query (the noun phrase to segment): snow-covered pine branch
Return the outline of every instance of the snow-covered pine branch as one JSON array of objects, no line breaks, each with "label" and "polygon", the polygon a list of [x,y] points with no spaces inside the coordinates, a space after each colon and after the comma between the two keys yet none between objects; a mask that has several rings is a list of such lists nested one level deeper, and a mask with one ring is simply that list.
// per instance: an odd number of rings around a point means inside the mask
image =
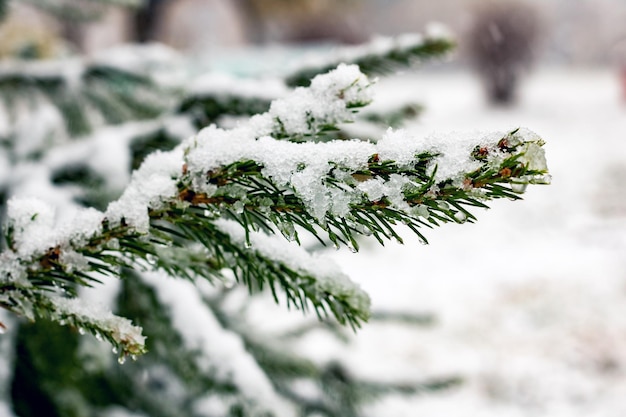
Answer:
[{"label": "snow-covered pine branch", "polygon": [[[278,229],[287,240],[298,240],[298,228],[306,230],[325,243],[327,238],[336,245],[345,244],[357,250],[357,235],[373,235],[377,240],[400,238],[393,226],[405,224],[424,239],[419,227],[474,219],[468,208],[485,206],[485,200],[504,197],[515,199],[528,183],[547,183],[547,168],[540,138],[526,130],[461,138],[454,136],[418,139],[403,131],[389,131],[377,144],[357,140],[316,143],[317,136],[353,118],[355,112],[371,100],[369,80],[356,66],[341,65],[335,70],[315,78],[309,88],[297,88],[291,95],[273,102],[269,111],[230,131],[210,126],[171,151],[151,154],[134,174],[124,194],[103,213],[91,208],[63,227],[54,224],[52,210],[33,201],[11,200],[9,204],[8,250],[0,254],[0,305],[20,314],[62,320],[57,293],[72,296],[75,285],[92,285],[96,280],[93,273],[117,276],[119,266],[147,269],[161,269],[173,275],[190,277],[220,277],[224,267],[232,270],[239,281],[252,285],[283,289],[289,302],[302,309],[310,302],[318,313],[332,313],[338,320],[355,326],[368,317],[368,297],[338,271],[309,267],[314,262],[303,253],[286,257],[284,248],[273,249]],[[88,316],[89,324],[80,327],[105,337],[120,348],[121,354],[142,353],[140,333],[125,331],[133,337],[119,338],[111,320]],[[184,252],[192,241],[198,251]],[[85,309],[70,309],[82,318]],[[310,140],[299,144],[292,140]]]},{"label": "snow-covered pine branch", "polygon": [[[284,79],[268,79],[260,80],[244,79],[222,74],[206,74],[192,84],[177,108],[178,113],[189,115],[198,129],[213,123],[220,123],[224,117],[233,117],[250,116],[267,111],[272,101],[284,96],[288,90],[286,86],[308,85],[311,79],[336,67],[341,63],[348,63],[358,65],[363,73],[369,76],[388,74],[399,68],[405,68],[428,59],[441,56],[453,49],[454,41],[446,28],[438,24],[431,24],[427,29],[425,34],[409,33],[393,38],[379,37],[364,45],[339,49],[333,55],[303,60],[291,74],[287,74]],[[394,108],[376,109],[372,108],[359,119],[376,124],[384,123],[388,126],[400,125],[400,121],[415,117],[420,111],[422,107],[415,103],[395,103]],[[325,136],[318,136],[319,141],[350,137],[350,133],[340,129]]]},{"label": "snow-covered pine branch", "polygon": [[[80,59],[51,61],[7,61],[0,64],[0,106],[6,114],[9,134],[14,134],[15,127],[25,118],[31,117],[34,109],[60,114],[65,125],[65,133],[70,136],[80,136],[91,132],[94,127],[104,124],[117,124],[132,120],[150,119],[158,116],[173,106],[175,95],[171,90],[160,85],[151,78],[143,68],[132,68],[127,64],[120,64],[115,56],[119,51],[112,51],[107,54],[87,60]],[[143,55],[154,55],[140,57],[144,61],[149,62],[155,55],[164,54],[163,48],[153,47],[144,49]]]},{"label": "snow-covered pine branch", "polygon": [[416,63],[444,55],[452,50],[456,44],[450,33],[442,24],[432,23],[426,29],[425,34],[410,33],[395,37],[379,37],[374,39],[369,43],[352,47],[346,47],[339,50],[333,55],[317,56],[313,58],[308,62],[302,62],[299,67],[286,77],[286,84],[292,86],[306,86],[316,75],[325,73],[343,63],[358,65],[362,72],[369,76],[382,75],[390,73],[399,69],[408,67]]},{"label": "snow-covered pine branch", "polygon": [[[381,395],[392,394],[409,395],[447,389],[461,383],[462,379],[454,375],[423,378],[402,383],[376,382],[355,374],[349,367],[340,362],[332,361],[321,364],[316,363],[294,351],[285,348],[289,343],[319,332],[331,336],[338,342],[349,344],[353,340],[346,329],[329,320],[306,320],[301,324],[286,331],[278,331],[268,334],[266,329],[260,330],[246,318],[247,307],[252,304],[238,289],[230,287],[227,291],[216,291],[206,295],[205,300],[223,327],[240,335],[247,351],[251,353],[270,379],[277,392],[302,410],[317,411],[323,415],[334,416],[349,416],[360,415],[362,405],[379,400]],[[404,313],[377,312],[373,310],[370,324],[385,322],[402,323],[417,326],[431,325],[434,319],[431,315]],[[239,307],[233,312],[233,298]]]},{"label": "snow-covered pine branch", "polygon": [[266,112],[269,108],[272,101],[286,95],[290,91],[281,79],[265,79],[259,80],[238,78],[230,75],[209,73],[198,78],[190,85],[184,97],[177,107],[177,113],[189,115],[198,129],[213,123],[218,123],[223,116],[244,116],[248,117],[257,114]]},{"label": "snow-covered pine branch", "polygon": [[[267,112],[273,102],[286,96],[290,91],[283,80],[271,78],[257,79],[244,78],[218,73],[208,73],[195,80],[186,90],[185,96],[177,106],[176,113],[190,118],[195,126],[200,129],[211,124],[227,127],[254,115]],[[405,122],[418,116],[422,110],[422,106],[416,103],[405,100],[397,100],[392,103],[387,103],[383,106],[368,106],[366,110],[356,115],[355,119],[349,122],[357,122],[356,130],[364,126],[370,131],[380,133],[378,128],[399,127]],[[354,137],[350,132],[355,128],[354,124],[345,124],[336,127],[325,135],[318,132],[314,135],[315,141],[324,141]],[[297,137],[290,140],[304,140]]]},{"label": "snow-covered pine branch", "polygon": [[158,273],[144,273],[141,279],[154,289],[159,301],[169,308],[172,316],[172,323],[179,333],[185,346],[189,349],[199,353],[195,358],[195,363],[202,374],[209,375],[219,381],[233,384],[237,389],[235,394],[243,399],[242,407],[246,410],[246,415],[265,415],[268,411],[277,416],[295,416],[295,412],[290,405],[276,393],[272,384],[253,356],[247,351],[239,335],[222,327],[212,311],[205,304],[200,294],[191,282],[180,280],[168,282],[168,277]]}]

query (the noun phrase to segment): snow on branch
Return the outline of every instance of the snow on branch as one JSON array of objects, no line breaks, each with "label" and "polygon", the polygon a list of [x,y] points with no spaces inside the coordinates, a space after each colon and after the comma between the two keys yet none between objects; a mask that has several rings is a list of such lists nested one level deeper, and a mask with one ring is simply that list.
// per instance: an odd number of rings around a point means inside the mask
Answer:
[{"label": "snow on branch", "polygon": [[[287,293],[288,301],[294,303],[297,308],[306,311],[307,307],[307,301],[311,302],[319,316],[327,315],[326,308],[330,309],[338,320],[342,323],[347,321],[354,327],[359,325],[361,320],[367,320],[369,316],[370,304],[370,298],[358,285],[350,280],[348,276],[342,273],[339,267],[332,259],[315,254],[311,254],[300,247],[261,232],[254,232],[247,235],[241,225],[233,221],[217,220],[216,225],[219,230],[227,234],[233,242],[259,257],[256,264],[260,264],[264,261],[268,263],[267,268],[277,268],[274,280],[279,280],[281,286]],[[278,301],[273,283],[268,281],[276,301]],[[234,271],[238,276],[241,271]]]},{"label": "snow on branch", "polygon": [[155,289],[159,301],[165,305],[171,313],[173,326],[180,334],[187,350],[200,353],[196,357],[196,364],[203,374],[211,375],[219,380],[231,382],[238,388],[238,392],[244,397],[246,409],[251,415],[264,415],[269,411],[275,415],[286,416],[295,415],[293,409],[276,392],[271,382],[251,354],[247,351],[241,338],[235,333],[223,328],[210,309],[205,304],[200,294],[193,284],[187,281],[167,279],[169,277],[156,273],[146,273],[141,275],[143,281]]},{"label": "snow on branch", "polygon": [[304,62],[301,67],[286,77],[286,84],[292,86],[300,86],[307,85],[314,76],[324,73],[336,67],[341,63],[348,63],[358,65],[363,72],[369,76],[386,74],[398,69],[410,66],[417,62],[430,58],[444,55],[453,49],[455,43],[449,31],[442,25],[433,23],[427,27],[425,35],[417,34],[406,34],[396,37],[382,37],[376,38],[367,44],[342,49],[336,52],[334,56],[316,57],[312,59],[310,64]]},{"label": "snow on branch", "polygon": [[[28,316],[29,305],[36,305],[29,317],[50,316],[45,310],[57,311],[60,303],[38,305],[42,299],[52,300],[48,292],[74,297],[76,284],[86,286],[95,284],[94,273],[116,276],[121,266],[143,269],[160,269],[172,275],[186,277],[220,277],[222,268],[230,268],[240,281],[253,287],[282,288],[289,302],[304,310],[310,302],[318,313],[330,312],[341,322],[357,325],[368,317],[369,298],[338,271],[318,268],[311,257],[276,247],[273,239],[260,233],[282,235],[289,241],[299,241],[298,229],[308,231],[326,245],[326,240],[358,250],[358,235],[372,235],[378,240],[401,239],[394,226],[403,223],[425,241],[420,228],[436,226],[444,222],[474,221],[470,208],[484,207],[487,200],[504,197],[516,200],[528,184],[549,182],[542,139],[526,129],[483,135],[448,135],[420,139],[403,130],[389,130],[377,144],[356,140],[315,143],[316,136],[346,120],[370,100],[368,78],[354,66],[342,66],[314,79],[310,88],[299,88],[291,95],[273,103],[269,111],[232,130],[208,127],[170,152],[157,152],[146,158],[119,200],[112,202],[104,214],[95,210],[86,211],[71,224],[55,225],[53,211],[31,200],[9,201],[8,250],[0,254],[0,306]],[[94,329],[119,343],[108,317],[105,321],[91,320]],[[307,142],[290,141],[295,138],[307,138]]]},{"label": "snow on branch", "polygon": [[114,346],[114,352],[120,353],[120,360],[122,363],[126,355],[130,355],[134,358],[138,355],[145,353],[145,338],[142,334],[142,328],[132,325],[130,320],[115,315],[105,308],[94,304],[87,305],[77,298],[51,297],[48,311],[52,319],[62,324],[68,324],[77,329],[82,335],[86,332],[94,334],[99,340],[106,339]]},{"label": "snow on branch", "polygon": [[359,109],[368,105],[372,101],[371,83],[356,65],[350,65],[340,64],[336,69],[323,76],[315,76],[309,88],[297,88],[287,97],[273,101],[268,112],[260,115],[253,116],[247,126],[234,130],[235,135],[247,136],[251,134],[257,138],[265,136],[270,136],[281,139],[285,138],[294,141],[301,141],[313,139],[328,130],[336,130],[338,124],[353,121],[355,115]]},{"label": "snow on branch", "polygon": [[272,101],[286,95],[289,90],[281,80],[275,79],[266,79],[260,80],[239,78],[224,74],[207,74],[196,80],[190,87],[178,107],[177,112],[191,116],[197,128],[203,127],[216,122],[223,115],[236,116],[249,116],[266,112],[269,108]]},{"label": "snow on branch", "polygon": [[[51,61],[7,61],[0,64],[0,100],[7,110],[10,123],[14,123],[19,117],[19,108],[24,107],[32,111],[33,102],[39,108],[50,107],[56,109],[64,119],[67,135],[77,136],[89,133],[94,126],[102,123],[115,124],[130,120],[144,119],[156,117],[171,106],[172,93],[159,86],[143,71],[118,64],[115,59],[100,59],[96,57],[89,61],[76,59]],[[114,53],[109,54],[114,58]]]}]

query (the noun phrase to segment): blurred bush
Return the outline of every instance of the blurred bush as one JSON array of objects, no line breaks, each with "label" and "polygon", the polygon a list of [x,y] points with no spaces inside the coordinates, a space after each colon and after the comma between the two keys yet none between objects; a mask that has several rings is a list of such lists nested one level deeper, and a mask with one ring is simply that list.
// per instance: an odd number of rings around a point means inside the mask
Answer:
[{"label": "blurred bush", "polygon": [[495,104],[509,104],[514,102],[521,75],[532,65],[541,27],[539,15],[536,9],[524,2],[512,0],[482,3],[474,8],[474,19],[467,37],[467,50],[470,61],[483,81],[489,100]]}]

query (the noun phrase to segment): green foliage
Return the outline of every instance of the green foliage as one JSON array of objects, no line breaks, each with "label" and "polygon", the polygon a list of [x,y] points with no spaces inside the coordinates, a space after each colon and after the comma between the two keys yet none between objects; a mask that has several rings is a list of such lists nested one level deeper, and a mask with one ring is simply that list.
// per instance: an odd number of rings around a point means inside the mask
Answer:
[{"label": "green foliage", "polygon": [[212,123],[218,122],[221,116],[227,115],[232,116],[249,116],[267,111],[269,108],[271,100],[258,97],[247,97],[234,94],[189,94],[178,106],[178,112],[189,115],[192,119],[195,126],[199,129]]},{"label": "green foliage", "polygon": [[163,127],[159,127],[154,131],[134,137],[130,144],[131,160],[131,166],[132,170],[138,169],[147,156],[156,151],[168,151],[174,149],[181,141],[183,139],[175,135]]},{"label": "green foliage", "polygon": [[384,75],[389,74],[402,68],[410,67],[417,62],[441,56],[451,51],[456,43],[448,38],[426,37],[422,42],[418,42],[409,46],[397,45],[382,53],[373,52],[353,57],[348,56],[342,57],[336,61],[332,61],[320,66],[305,67],[286,77],[286,83],[290,86],[306,86],[314,76],[328,71],[335,67],[341,62],[348,62],[358,65],[362,72],[369,76]]},{"label": "green foliage", "polygon": [[[170,105],[172,94],[157,85],[144,75],[106,65],[58,62],[58,70],[49,63],[35,62],[19,62],[0,68],[0,98],[8,112],[9,120],[14,122],[18,115],[18,111],[25,106],[33,111],[39,107],[52,105],[61,113],[67,133],[71,136],[81,136],[89,133],[104,120],[107,124],[117,124],[132,120],[152,119],[162,114]],[[67,66],[74,66],[75,74],[66,74]]]},{"label": "green foliage", "polygon": [[[199,353],[187,350],[171,321],[169,313],[159,302],[153,289],[142,282],[133,270],[124,270],[122,289],[118,299],[119,313],[125,316],[133,317],[144,329],[148,337],[147,347],[151,353],[140,361],[124,363],[123,372],[129,389],[133,394],[122,404],[127,404],[129,400],[134,401],[135,393],[139,393],[137,407],[152,416],[159,417],[173,417],[183,415],[193,415],[191,407],[194,399],[200,398],[205,393],[209,392],[227,396],[237,394],[237,387],[220,380],[210,373],[203,373],[197,366],[195,360]],[[180,396],[163,395],[175,385],[180,385],[183,389]],[[143,372],[149,377],[145,382],[136,377]],[[115,364],[109,371],[119,367]]]},{"label": "green foliage", "polygon": [[363,113],[363,119],[370,122],[386,127],[398,128],[404,125],[408,121],[415,119],[422,113],[423,109],[422,105],[415,103],[409,103],[403,105],[396,109],[392,109],[389,111],[383,113],[371,112]]},{"label": "green foliage", "polygon": [[[428,379],[420,382],[390,383],[378,383],[357,378],[341,363],[334,361],[316,363],[301,356],[286,347],[290,341],[305,337],[316,331],[326,331],[345,343],[350,341],[343,328],[331,320],[313,321],[294,329],[273,334],[271,338],[260,334],[250,326],[246,326],[245,310],[233,315],[226,313],[223,304],[228,301],[228,290],[205,300],[224,328],[231,329],[241,335],[246,348],[255,358],[281,394],[297,404],[302,416],[319,415],[330,417],[360,416],[363,406],[391,393],[409,395],[447,389],[462,383],[461,378],[454,376]],[[403,313],[386,313],[374,312],[371,321],[378,322],[388,320],[410,326],[429,324],[432,320],[432,316]],[[317,398],[305,397],[294,387],[294,383],[307,381],[314,385],[320,394]]]},{"label": "green foliage", "polygon": [[66,165],[53,172],[51,178],[52,183],[59,186],[65,186],[63,185],[78,187],[81,191],[79,196],[77,196],[76,201],[84,206],[101,208],[105,208],[108,201],[103,201],[103,193],[106,183],[104,178],[85,164],[77,164],[73,165]]},{"label": "green foliage", "polygon": [[[213,292],[201,291],[203,303],[225,332],[235,335],[279,396],[296,407],[300,416],[361,417],[363,405],[387,393],[406,395],[447,389],[462,382],[457,375],[396,383],[379,383],[358,378],[346,366],[334,360],[318,363],[292,349],[291,343],[316,331],[328,332],[340,341],[350,341],[342,324],[355,328],[367,321],[390,321],[408,326],[433,325],[433,315],[369,311],[369,298],[355,287],[323,283],[315,272],[263,252],[262,239],[281,237],[300,244],[305,233],[314,236],[321,245],[347,246],[358,251],[359,242],[369,236],[384,244],[388,239],[403,241],[396,229],[404,224],[425,241],[424,230],[449,222],[461,223],[476,220],[471,211],[496,198],[518,199],[521,185],[540,182],[545,170],[528,162],[528,152],[540,152],[541,141],[513,132],[503,136],[494,149],[476,147],[469,156],[480,163],[480,167],[464,174],[463,182],[436,179],[437,152],[418,152],[409,163],[383,159],[374,152],[358,170],[339,160],[329,160],[329,170],[317,179],[327,187],[355,194],[346,212],[340,216],[329,211],[322,217],[313,213],[297,187],[268,175],[263,161],[247,158],[196,171],[184,164],[174,176],[176,191],[158,204],[145,203],[150,223],[145,231],[125,219],[101,218],[101,228],[91,235],[56,241],[46,251],[18,257],[13,223],[3,230],[7,246],[1,254],[0,305],[35,322],[20,326],[11,399],[19,416],[104,416],[114,407],[156,417],[197,416],[196,404],[207,395],[218,395],[227,407],[227,416],[250,416],[250,400],[234,380],[198,366],[204,351],[186,346],[182,329],[176,328],[171,310],[145,278],[147,272],[156,270],[202,287],[205,280],[213,285]],[[237,95],[227,96],[190,94],[176,106],[170,105],[175,94],[161,89],[144,76],[103,65],[83,65],[78,81],[53,73],[22,72],[14,68],[0,76],[0,92],[6,100],[38,100],[42,96],[59,109],[71,135],[82,135],[98,126],[94,119],[111,124],[161,117],[152,127],[127,140],[132,168],[139,168],[150,153],[176,148],[182,139],[166,125],[170,111],[189,117],[198,128],[225,115],[245,116],[269,110],[271,102]],[[266,292],[292,309],[315,311],[320,319],[269,335],[251,326],[245,308]],[[86,161],[55,168],[49,175],[53,186],[86,189],[77,195],[81,203],[103,209],[117,191],[108,189],[107,180]],[[341,129],[345,120],[335,120],[329,115],[308,115],[308,130],[293,132],[285,118],[272,114],[271,136],[278,142],[323,142],[348,135]],[[65,305],[86,288],[114,278],[122,279],[114,315],[95,319]],[[450,44],[359,59],[373,75],[446,50]],[[389,195],[373,200],[357,190],[368,180],[388,181],[395,176],[409,177],[410,186],[402,188],[401,198],[408,208],[402,210]],[[396,125],[420,112],[416,106],[410,105],[386,112],[371,112],[362,116],[375,124]],[[240,288],[224,289],[221,282],[243,285],[248,293],[244,307],[234,311],[228,300]],[[78,335],[87,332],[110,343],[124,367],[119,366],[108,345]],[[358,113],[368,102],[356,100],[345,104],[349,114]],[[318,396],[306,396],[297,387],[303,380],[313,386]],[[78,267],[65,260],[68,253],[85,261]],[[143,329],[147,342],[130,323],[125,316]],[[356,82],[337,93],[344,99]],[[125,361],[146,351],[150,352],[137,361]],[[241,235],[233,234],[226,225],[234,225]],[[125,334],[116,330],[127,325]],[[501,155],[495,161],[489,153]],[[18,270],[25,276],[12,276]]]}]

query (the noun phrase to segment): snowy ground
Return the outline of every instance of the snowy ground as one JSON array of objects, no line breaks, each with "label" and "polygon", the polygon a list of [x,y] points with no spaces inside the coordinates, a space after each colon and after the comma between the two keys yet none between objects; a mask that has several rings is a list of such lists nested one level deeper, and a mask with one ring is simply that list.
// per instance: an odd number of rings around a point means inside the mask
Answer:
[{"label": "snowy ground", "polygon": [[[623,255],[626,245],[626,102],[621,100],[617,77],[610,71],[577,72],[543,71],[528,79],[518,107],[494,110],[484,103],[478,83],[471,76],[447,73],[407,75],[404,79],[385,83],[389,97],[412,96],[427,105],[427,111],[414,127],[420,132],[466,130],[506,130],[520,126],[528,127],[544,137],[553,185],[530,187],[523,202],[499,201],[488,211],[478,211],[478,224],[452,225],[428,232],[430,245],[422,246],[406,232],[406,245],[390,244],[384,248],[367,243],[357,255],[343,250],[335,255],[345,270],[371,294],[375,308],[436,312],[438,325],[421,329],[368,325],[358,333],[354,346],[344,353],[346,361],[365,376],[416,379],[460,374],[466,381],[461,387],[442,393],[410,398],[390,398],[371,409],[371,416],[397,417],[422,416],[496,416],[605,417],[626,415],[626,259]],[[322,346],[310,346],[312,352],[323,350]]]}]

